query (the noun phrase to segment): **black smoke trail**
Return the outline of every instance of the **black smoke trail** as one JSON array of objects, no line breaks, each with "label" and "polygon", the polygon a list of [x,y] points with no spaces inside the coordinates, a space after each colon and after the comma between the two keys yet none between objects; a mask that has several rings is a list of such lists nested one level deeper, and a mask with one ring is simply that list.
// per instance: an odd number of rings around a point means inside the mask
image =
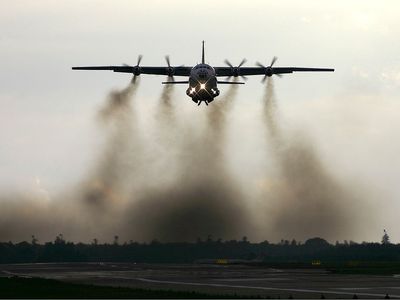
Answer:
[{"label": "black smoke trail", "polygon": [[[153,187],[147,191],[141,200],[134,204],[131,226],[142,229],[138,239],[145,239],[156,238],[163,241],[192,241],[199,237],[205,237],[209,235],[222,238],[240,238],[248,233],[250,217],[241,197],[241,192],[227,170],[222,151],[225,145],[226,126],[225,125],[226,115],[229,111],[236,95],[236,86],[232,86],[227,92],[225,97],[216,100],[207,107],[208,113],[206,128],[197,139],[193,131],[199,130],[197,126],[191,127],[192,131],[179,130],[180,134],[185,132],[185,137],[176,140],[175,146],[180,150],[176,159],[177,179],[172,185],[162,188]],[[173,123],[167,127],[174,131]],[[169,174],[158,174],[163,177]]]},{"label": "black smoke trail", "polygon": [[274,157],[278,164],[280,178],[279,183],[274,185],[265,196],[271,202],[271,209],[269,213],[274,220],[275,225],[273,229],[276,236],[285,237],[306,238],[317,235],[326,238],[334,238],[350,236],[354,227],[351,223],[350,208],[355,199],[353,195],[345,188],[341,186],[325,166],[317,154],[311,141],[301,132],[296,132],[295,137],[282,129],[282,125],[277,106],[273,80],[269,77],[263,99],[264,107],[264,119],[272,152]]}]

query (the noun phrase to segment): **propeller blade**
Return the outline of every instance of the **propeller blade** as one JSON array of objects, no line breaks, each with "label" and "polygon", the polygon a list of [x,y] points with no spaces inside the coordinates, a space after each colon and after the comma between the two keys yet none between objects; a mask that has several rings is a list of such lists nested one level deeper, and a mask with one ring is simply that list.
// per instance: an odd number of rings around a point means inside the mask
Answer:
[{"label": "propeller blade", "polygon": [[225,64],[232,68],[233,68],[233,66],[226,58],[224,61]]},{"label": "propeller blade", "polygon": [[270,67],[272,67],[274,65],[278,58],[275,56],[274,56],[271,62]]},{"label": "propeller blade", "polygon": [[243,80],[247,81],[248,79],[246,76],[242,75],[240,75]]},{"label": "propeller blade", "polygon": [[266,80],[268,76],[266,75],[262,78],[261,83],[264,83]]},{"label": "propeller blade", "polygon": [[141,55],[139,55],[138,58],[137,62],[137,66],[139,66],[143,56]]},{"label": "propeller blade", "polygon": [[247,59],[243,58],[243,59],[238,66],[239,69],[246,61],[247,63]]},{"label": "propeller blade", "polygon": [[131,84],[134,84],[136,82],[137,78],[137,77],[138,76],[134,75],[131,80]]},{"label": "propeller blade", "polygon": [[256,62],[256,65],[262,68],[264,68],[266,67],[262,64],[258,62]]},{"label": "propeller blade", "polygon": [[167,63],[168,67],[170,67],[170,59],[168,55],[167,56],[166,54],[165,59]]}]

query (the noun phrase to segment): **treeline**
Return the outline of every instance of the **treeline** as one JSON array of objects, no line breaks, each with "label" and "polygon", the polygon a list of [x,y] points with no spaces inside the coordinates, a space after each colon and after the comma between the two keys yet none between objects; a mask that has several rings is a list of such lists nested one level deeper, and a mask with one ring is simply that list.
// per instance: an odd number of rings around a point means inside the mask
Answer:
[{"label": "treeline", "polygon": [[299,243],[295,241],[285,241],[275,244],[266,241],[258,243],[250,243],[247,239],[226,241],[208,239],[204,241],[176,243],[163,243],[156,241],[149,243],[128,242],[120,245],[117,240],[112,244],[99,244],[96,240],[92,244],[74,243],[66,241],[59,235],[55,241],[40,244],[34,239],[30,242],[10,243],[0,243],[0,263],[26,263],[49,262],[106,262],[169,263],[182,263],[205,262],[209,260],[224,260],[232,262],[263,263],[309,263],[316,260],[327,262],[366,261],[400,261],[400,244],[380,243],[366,243],[344,242],[333,245],[320,238],[309,239],[304,243]]}]

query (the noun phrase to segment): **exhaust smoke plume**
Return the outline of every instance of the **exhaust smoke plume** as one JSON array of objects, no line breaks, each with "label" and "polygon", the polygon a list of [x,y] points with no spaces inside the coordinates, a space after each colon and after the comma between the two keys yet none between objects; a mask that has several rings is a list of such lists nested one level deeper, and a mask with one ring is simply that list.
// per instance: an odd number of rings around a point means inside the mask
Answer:
[{"label": "exhaust smoke plume", "polygon": [[273,154],[278,164],[280,180],[270,187],[266,196],[271,202],[271,209],[270,213],[274,220],[274,231],[276,237],[299,238],[303,239],[315,236],[330,238],[345,237],[351,235],[356,226],[357,216],[350,207],[354,207],[356,199],[352,193],[338,183],[325,167],[311,143],[303,133],[297,131],[295,135],[282,131],[272,78],[268,78],[264,99],[264,119],[268,133],[268,140]]},{"label": "exhaust smoke plume", "polygon": [[174,107],[172,102],[173,86],[172,84],[165,84],[163,88],[162,93],[160,98],[159,111],[159,117],[162,118],[172,118],[175,112],[174,111]]},{"label": "exhaust smoke plume", "polygon": [[[164,241],[191,241],[211,235],[215,238],[236,239],[246,236],[255,236],[259,239],[288,238],[304,239],[316,235],[326,238],[348,237],[356,226],[353,211],[348,208],[347,203],[354,207],[357,200],[349,190],[339,184],[323,165],[311,144],[302,134],[294,137],[282,129],[276,106],[273,84],[269,79],[264,99],[264,121],[268,131],[267,140],[279,169],[262,200],[267,209],[261,218],[251,209],[239,185],[231,175],[226,153],[227,121],[230,116],[237,94],[237,85],[230,86],[223,95],[206,108],[205,125],[201,116],[203,106],[188,121],[176,112],[172,85],[164,86],[156,109],[153,140],[144,140],[140,134],[136,116],[135,98],[138,82],[134,81],[125,89],[110,93],[104,106],[99,111],[97,117],[99,127],[105,138],[96,163],[79,185],[49,199],[48,193],[38,185],[28,193],[1,195],[0,241],[14,241],[29,240],[31,235],[35,235],[41,242],[52,240],[61,232],[67,239],[86,242],[96,238],[101,242],[113,240],[114,235],[119,235],[121,241],[129,240],[146,241],[157,239]],[[254,235],[255,227],[260,234]],[[264,220],[269,222],[267,227]]]},{"label": "exhaust smoke plume", "polygon": [[[151,238],[156,238],[162,241],[192,241],[199,237],[203,238],[209,235],[224,238],[237,238],[247,234],[250,225],[248,212],[240,195],[240,191],[226,169],[226,162],[221,151],[225,142],[225,120],[236,95],[236,86],[232,86],[227,92],[225,97],[217,100],[207,108],[208,123],[204,132],[200,132],[200,138],[195,137],[200,129],[192,124],[183,124],[191,129],[178,128],[174,119],[174,111],[170,109],[168,102],[168,93],[163,93],[161,101],[161,111],[171,113],[162,121],[169,120],[168,128],[174,132],[180,132],[175,136],[174,145],[178,150],[176,158],[171,160],[177,165],[170,165],[169,170],[177,170],[176,178],[172,185],[159,188],[155,186],[144,192],[140,200],[135,203],[130,212],[132,228],[139,228],[140,236],[136,235],[135,238],[147,240]],[[167,176],[172,173],[166,173],[158,176]]]},{"label": "exhaust smoke plume", "polygon": [[138,87],[138,83],[135,76],[129,85],[124,89],[119,91],[118,90],[110,92],[104,107],[100,109],[98,115],[102,129],[106,134],[105,148],[93,173],[83,187],[83,196],[85,201],[96,206],[106,206],[119,204],[114,202],[122,200],[123,195],[121,194],[125,189],[124,185],[128,176],[131,176],[133,171],[138,168],[139,161],[137,157],[141,149],[137,130],[136,117],[131,102]]},{"label": "exhaust smoke plume", "polygon": [[173,84],[164,84],[157,107],[155,118],[156,120],[156,130],[155,134],[157,138],[157,143],[159,146],[164,148],[163,151],[169,151],[173,148],[173,142],[176,137],[177,132],[176,123],[176,116],[175,105],[172,97],[173,95],[174,88]]},{"label": "exhaust smoke plume", "polygon": [[[133,171],[138,170],[140,159],[136,158],[140,151],[134,111],[131,106],[131,101],[138,87],[138,83],[135,77],[128,86],[121,90],[112,91],[108,96],[104,107],[100,109],[97,116],[101,130],[105,133],[105,145],[94,168],[89,175],[80,185],[50,199],[47,195],[43,198],[43,190],[39,185],[35,186],[25,193],[12,193],[2,196],[1,203],[2,207],[0,222],[0,240],[29,240],[32,233],[42,241],[53,240],[55,236],[61,233],[66,237],[79,241],[88,241],[95,237],[104,240],[110,240],[114,234],[118,234],[121,211],[127,199],[126,192],[134,182],[132,179]],[[127,181],[128,176],[132,181]]]}]

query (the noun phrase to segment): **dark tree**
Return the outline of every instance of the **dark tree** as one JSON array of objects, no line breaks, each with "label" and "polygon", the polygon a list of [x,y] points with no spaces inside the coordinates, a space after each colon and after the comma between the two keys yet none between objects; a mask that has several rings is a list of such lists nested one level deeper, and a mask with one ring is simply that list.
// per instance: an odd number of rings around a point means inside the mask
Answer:
[{"label": "dark tree", "polygon": [[64,239],[63,234],[60,233],[56,238],[55,240],[55,244],[65,244],[65,240]]},{"label": "dark tree", "polygon": [[383,234],[381,242],[383,245],[387,245],[390,244],[390,240],[389,235],[388,235],[386,230],[384,228],[384,236]]},{"label": "dark tree", "polygon": [[31,238],[31,243],[32,245],[36,245],[38,243],[38,239],[34,236],[36,235],[32,235]]},{"label": "dark tree", "polygon": [[207,237],[207,242],[209,242],[209,243],[213,241],[212,235],[210,233]]}]

